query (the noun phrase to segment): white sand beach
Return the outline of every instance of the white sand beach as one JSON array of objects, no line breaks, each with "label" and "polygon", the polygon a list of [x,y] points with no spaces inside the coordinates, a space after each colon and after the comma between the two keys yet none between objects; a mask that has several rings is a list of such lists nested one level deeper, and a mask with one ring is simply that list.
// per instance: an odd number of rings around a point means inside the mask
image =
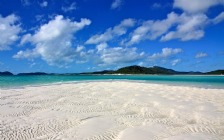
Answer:
[{"label": "white sand beach", "polygon": [[174,86],[159,84],[155,84],[125,81],[100,81],[96,82],[69,83],[46,85],[40,86],[9,89],[0,89],[0,140],[34,140],[38,139],[67,140],[224,140],[224,89],[210,89],[194,87]]}]

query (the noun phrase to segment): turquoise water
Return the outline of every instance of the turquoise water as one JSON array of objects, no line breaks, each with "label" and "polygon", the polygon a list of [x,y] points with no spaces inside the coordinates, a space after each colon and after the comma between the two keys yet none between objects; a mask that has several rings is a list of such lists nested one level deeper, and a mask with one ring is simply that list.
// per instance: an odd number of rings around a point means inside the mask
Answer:
[{"label": "turquoise water", "polygon": [[82,81],[103,80],[134,80],[147,82],[154,83],[159,83],[177,85],[197,86],[201,87],[222,88],[224,89],[224,76],[200,76],[180,75],[171,75],[173,76],[167,75],[116,75],[86,75],[62,76],[50,75],[52,76],[46,75],[44,76],[0,76],[0,88],[21,87],[21,86],[34,85],[38,85],[63,82],[78,82]]}]

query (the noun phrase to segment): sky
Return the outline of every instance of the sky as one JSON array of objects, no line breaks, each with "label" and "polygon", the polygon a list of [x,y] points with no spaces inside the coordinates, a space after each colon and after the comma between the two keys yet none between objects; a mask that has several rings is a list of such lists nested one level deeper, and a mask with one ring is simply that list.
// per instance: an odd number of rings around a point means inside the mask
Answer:
[{"label": "sky", "polygon": [[72,73],[97,71],[104,70],[115,70],[125,66],[136,65],[148,67],[159,66],[180,71],[200,71],[204,72],[219,69],[224,69],[224,0],[124,0],[0,0],[0,71],[10,71],[14,73],[29,72]]}]

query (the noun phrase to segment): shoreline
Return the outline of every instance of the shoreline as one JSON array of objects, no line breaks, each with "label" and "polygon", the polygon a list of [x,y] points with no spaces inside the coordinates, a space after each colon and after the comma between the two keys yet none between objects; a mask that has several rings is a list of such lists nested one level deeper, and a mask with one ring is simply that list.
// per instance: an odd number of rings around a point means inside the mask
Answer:
[{"label": "shoreline", "polygon": [[117,73],[119,74],[74,74],[70,73],[72,74],[53,74],[37,75],[16,75],[18,74],[12,75],[0,75],[1,76],[91,76],[91,75],[95,76],[100,75],[98,76],[107,75],[112,75],[114,76],[119,75],[117,76],[122,75],[131,75],[136,76],[134,75],[138,76],[141,75],[145,76],[149,75],[147,76],[224,76],[223,74],[125,74],[119,73],[121,74]]},{"label": "shoreline", "polygon": [[0,89],[5,89],[3,90],[12,89],[20,89],[30,87],[36,87],[49,86],[54,85],[71,84],[81,83],[98,82],[117,82],[122,81],[127,82],[142,83],[155,84],[162,85],[173,86],[190,87],[200,88],[211,89],[224,89],[224,87],[221,85],[213,85],[210,83],[206,83],[194,82],[176,82],[158,81],[153,81],[141,80],[123,79],[106,79],[102,80],[86,80],[68,81],[64,81],[48,83],[36,83],[28,85],[18,85],[6,87],[1,87]]},{"label": "shoreline", "polygon": [[130,81],[134,81],[159,84],[166,84],[174,86],[187,86],[205,88],[213,88],[224,89],[224,78],[221,76],[208,76],[188,75],[189,76],[181,75],[96,75],[66,76],[49,76],[45,75],[43,76],[37,75],[39,76],[19,76],[1,77],[0,75],[0,88],[6,89],[11,88],[22,88],[28,86],[40,86],[44,85],[55,84],[79,82],[100,81],[110,81],[114,80],[123,81],[125,80]]}]

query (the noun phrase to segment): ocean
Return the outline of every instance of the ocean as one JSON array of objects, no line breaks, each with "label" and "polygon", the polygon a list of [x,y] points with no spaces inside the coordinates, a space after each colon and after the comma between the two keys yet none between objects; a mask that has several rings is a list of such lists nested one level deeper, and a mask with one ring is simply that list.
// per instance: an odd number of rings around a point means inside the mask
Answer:
[{"label": "ocean", "polygon": [[50,84],[54,83],[56,84],[66,82],[77,82],[96,81],[100,81],[121,80],[126,80],[143,82],[147,82],[159,84],[183,85],[186,86],[194,86],[208,88],[223,88],[224,90],[224,76],[213,76],[185,75],[67,75],[69,76],[61,75],[41,75],[37,76],[0,76],[0,88],[11,88],[27,86],[36,86]]}]

